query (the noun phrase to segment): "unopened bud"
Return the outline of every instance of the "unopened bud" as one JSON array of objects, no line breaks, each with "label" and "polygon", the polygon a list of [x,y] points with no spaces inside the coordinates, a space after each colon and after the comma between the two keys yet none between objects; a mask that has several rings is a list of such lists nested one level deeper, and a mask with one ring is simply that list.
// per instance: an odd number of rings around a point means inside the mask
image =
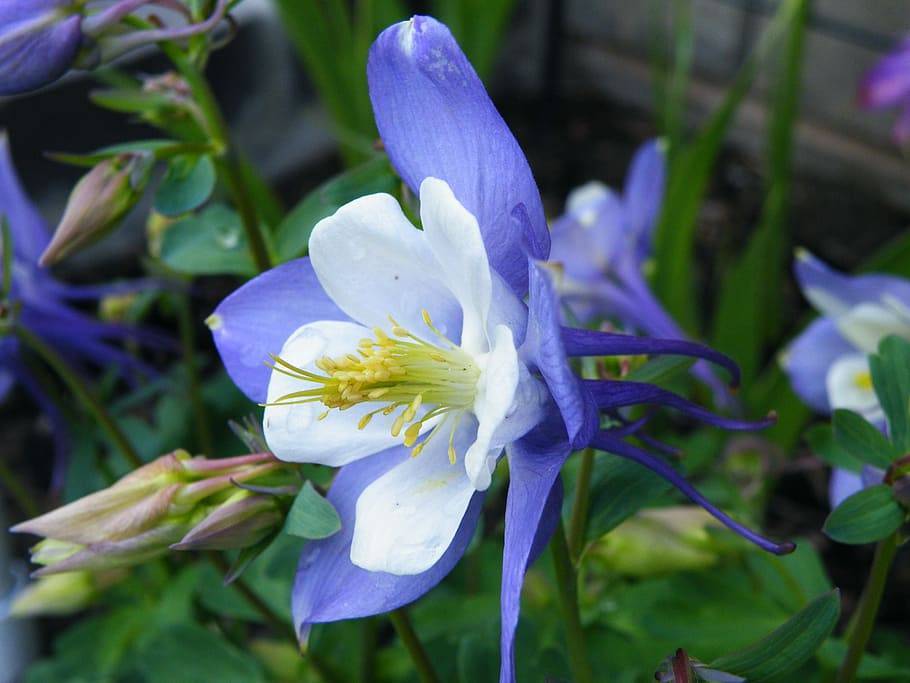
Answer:
[{"label": "unopened bud", "polygon": [[618,574],[638,577],[656,575],[678,571],[705,568],[714,565],[722,555],[738,548],[738,544],[720,542],[709,532],[709,528],[720,528],[719,523],[699,506],[675,506],[643,510],[594,543],[585,555],[586,562],[593,562]]},{"label": "unopened bud", "polygon": [[119,581],[126,576],[126,572],[119,570],[98,573],[84,572],[71,572],[42,577],[32,582],[16,595],[11,604],[9,614],[15,617],[46,616],[65,616],[83,609],[93,603],[101,594],[104,589]]},{"label": "unopened bud", "polygon": [[82,43],[81,16],[78,12],[75,0],[14,0],[0,3],[0,95],[13,95],[37,89],[58,79],[73,66]]},{"label": "unopened bud", "polygon": [[60,223],[50,243],[40,258],[40,265],[48,266],[58,262],[68,255],[96,241],[113,229],[141,197],[147,184],[154,159],[152,155],[145,153],[128,153],[103,160],[79,181],[72,191]]},{"label": "unopened bud", "polygon": [[262,540],[282,524],[284,515],[275,496],[251,493],[242,489],[211,511],[182,538],[180,542],[171,547],[175,550],[226,550],[244,548],[254,545]]}]

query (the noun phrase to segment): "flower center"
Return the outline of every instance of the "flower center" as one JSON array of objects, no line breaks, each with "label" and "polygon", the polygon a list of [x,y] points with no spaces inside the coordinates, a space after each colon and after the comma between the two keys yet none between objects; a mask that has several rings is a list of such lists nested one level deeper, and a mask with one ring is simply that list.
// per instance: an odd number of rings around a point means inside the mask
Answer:
[{"label": "flower center", "polygon": [[[440,340],[440,344],[432,344],[418,337],[389,317],[392,324],[391,336],[378,327],[373,329],[374,337],[361,339],[355,352],[336,357],[323,356],[314,363],[322,374],[297,367],[277,356],[272,356],[274,370],[309,383],[308,388],[279,397],[272,405],[320,402],[327,408],[318,418],[323,419],[333,410],[345,410],[360,404],[375,403],[380,405],[362,417],[358,424],[358,429],[364,429],[376,414],[390,415],[400,410],[391,427],[391,434],[396,437],[402,433],[405,446],[414,446],[411,456],[417,456],[451,416],[453,420],[449,441],[449,458],[453,463],[456,458],[453,445],[455,431],[463,411],[473,408],[480,370],[470,355],[447,339],[434,325],[427,311],[422,310],[423,320],[431,332]],[[417,439],[426,422],[440,418],[428,436],[417,445]],[[418,413],[425,404],[431,407],[418,417]]]}]

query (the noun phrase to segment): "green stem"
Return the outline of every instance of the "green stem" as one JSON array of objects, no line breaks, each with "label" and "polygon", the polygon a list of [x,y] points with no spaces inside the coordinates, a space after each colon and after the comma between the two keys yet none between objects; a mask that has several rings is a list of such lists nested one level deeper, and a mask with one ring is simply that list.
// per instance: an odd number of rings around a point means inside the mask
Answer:
[{"label": "green stem", "polygon": [[180,72],[193,94],[194,100],[201,114],[213,147],[221,152],[215,162],[223,176],[241,219],[251,254],[257,269],[262,272],[271,268],[272,263],[266,241],[262,231],[255,207],[245,182],[240,162],[235,150],[231,146],[229,130],[216,99],[206,79],[190,58],[175,45],[164,43],[160,47]]},{"label": "green stem", "polygon": [[389,617],[399,637],[409,653],[415,668],[422,683],[441,683],[437,675],[429,658],[414,629],[407,612],[403,607],[389,613]]},{"label": "green stem", "polygon": [[581,462],[576,483],[575,498],[569,523],[568,540],[568,548],[573,564],[577,565],[583,548],[586,529],[590,497],[590,483],[594,461],[594,450],[589,448],[582,451]]},{"label": "green stem", "polygon": [[184,294],[175,294],[173,298],[177,314],[182,350],[187,373],[189,396],[194,415],[198,445],[202,447],[202,452],[208,455],[214,455],[213,440],[206,407],[202,398],[201,387],[195,355],[195,337],[189,296]]},{"label": "green stem", "polygon": [[23,513],[29,518],[37,517],[40,512],[38,507],[29,493],[27,488],[19,479],[16,474],[12,471],[4,460],[0,458],[0,481]]},{"label": "green stem", "polygon": [[361,656],[359,664],[359,668],[360,672],[358,680],[362,683],[371,683],[375,682],[376,664],[377,630],[377,623],[375,618],[366,618],[361,620]]},{"label": "green stem", "polygon": [[847,633],[848,651],[836,677],[836,683],[850,683],[854,681],[866,647],[874,626],[887,579],[899,542],[898,532],[896,532],[877,544],[871,569],[856,612]]},{"label": "green stem", "polygon": [[22,342],[45,361],[63,381],[78,400],[89,412],[116,446],[131,467],[138,468],[144,464],[124,433],[94,394],[70,368],[64,360],[50,346],[23,326],[16,326],[16,333]]},{"label": "green stem", "polygon": [[565,628],[569,661],[575,683],[593,683],[594,679],[587,656],[583,629],[582,629],[578,607],[577,584],[576,575],[569,552],[564,525],[561,520],[554,534],[550,544],[559,594],[561,611]]}]

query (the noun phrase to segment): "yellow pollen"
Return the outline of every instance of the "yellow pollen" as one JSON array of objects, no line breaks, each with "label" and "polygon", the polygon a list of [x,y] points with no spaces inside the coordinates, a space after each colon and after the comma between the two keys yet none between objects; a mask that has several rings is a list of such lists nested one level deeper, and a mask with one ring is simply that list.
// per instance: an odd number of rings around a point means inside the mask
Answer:
[{"label": "yellow pollen", "polygon": [[866,391],[871,391],[873,387],[870,371],[863,371],[854,376],[854,383],[857,388]]},{"label": "yellow pollen", "polygon": [[[324,356],[316,360],[314,371],[300,368],[274,355],[272,369],[302,382],[301,388],[278,398],[268,405],[288,405],[313,402],[323,404],[327,410],[318,416],[321,421],[333,410],[343,411],[360,404],[375,403],[377,408],[359,418],[358,429],[365,429],[375,415],[388,416],[400,410],[390,427],[391,434],[397,438],[403,432],[403,444],[412,448],[411,454],[416,457],[444,424],[451,424],[447,457],[455,463],[454,434],[463,412],[473,407],[480,372],[471,356],[449,341],[434,324],[428,312],[421,310],[423,321],[439,342],[431,343],[413,334],[390,316],[391,336],[379,327],[373,329],[373,338],[360,339],[354,351],[337,357]],[[417,444],[421,431],[431,419],[437,422],[426,438]]]}]

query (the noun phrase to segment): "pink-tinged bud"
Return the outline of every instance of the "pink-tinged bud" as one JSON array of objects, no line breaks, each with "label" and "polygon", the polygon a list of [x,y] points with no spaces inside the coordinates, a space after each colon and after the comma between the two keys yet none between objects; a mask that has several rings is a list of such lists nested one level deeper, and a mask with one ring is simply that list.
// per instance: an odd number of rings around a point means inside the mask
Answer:
[{"label": "pink-tinged bud", "polygon": [[279,527],[285,518],[277,497],[240,491],[212,510],[182,538],[180,542],[171,547],[175,550],[225,550],[245,548],[254,545],[262,540]]},{"label": "pink-tinged bud", "polygon": [[174,451],[132,472],[108,488],[16,526],[11,530],[45,536],[32,550],[32,562],[45,566],[34,575],[41,576],[76,571],[96,571],[133,565],[164,554],[172,546],[179,543],[188,548],[241,548],[258,542],[279,525],[284,517],[281,498],[294,496],[299,487],[293,467],[278,461],[270,454],[264,453],[210,460],[202,456],[192,457],[184,451]]},{"label": "pink-tinged bud", "polygon": [[58,262],[68,255],[96,241],[115,228],[126,214],[140,199],[148,182],[154,159],[149,153],[128,153],[105,159],[98,164],[76,184],[70,196],[61,221],[51,241],[40,258],[40,265],[48,266]]},{"label": "pink-tinged bud", "polygon": [[97,573],[83,572],[71,572],[39,578],[22,589],[14,598],[10,607],[9,615],[15,617],[52,616],[64,616],[72,614],[89,606],[99,597],[104,589],[123,579],[127,574],[123,569]]},{"label": "pink-tinged bud", "polygon": [[6,0],[0,3],[0,95],[11,95],[31,91],[57,80],[73,66],[83,41],[81,26],[83,18],[78,14],[75,0]]}]

